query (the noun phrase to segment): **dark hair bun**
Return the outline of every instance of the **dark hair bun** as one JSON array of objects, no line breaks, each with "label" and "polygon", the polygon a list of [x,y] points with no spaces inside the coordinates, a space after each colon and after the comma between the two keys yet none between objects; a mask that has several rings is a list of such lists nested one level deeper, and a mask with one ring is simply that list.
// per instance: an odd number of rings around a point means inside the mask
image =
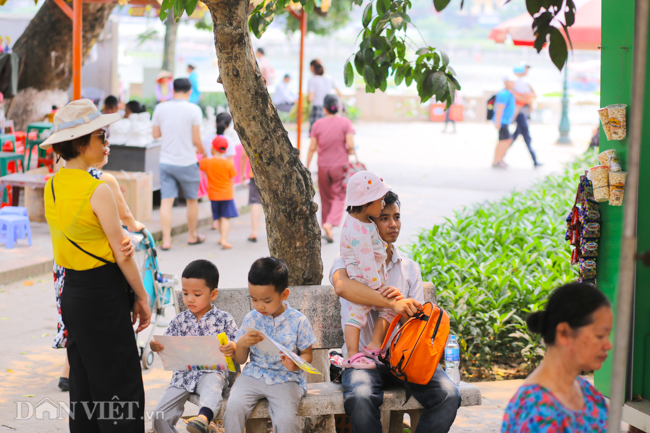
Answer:
[{"label": "dark hair bun", "polygon": [[529,329],[532,333],[538,334],[542,334],[543,332],[544,311],[539,311],[532,313],[527,317],[526,322]]}]

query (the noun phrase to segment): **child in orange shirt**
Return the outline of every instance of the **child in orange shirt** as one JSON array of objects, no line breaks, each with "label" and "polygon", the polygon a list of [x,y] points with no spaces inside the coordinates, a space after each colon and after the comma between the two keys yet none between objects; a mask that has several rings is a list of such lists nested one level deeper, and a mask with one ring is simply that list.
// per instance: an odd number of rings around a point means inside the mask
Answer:
[{"label": "child in orange shirt", "polygon": [[212,203],[213,223],[212,229],[219,230],[221,236],[219,242],[224,250],[233,247],[228,242],[228,235],[230,227],[230,218],[238,217],[238,212],[234,200],[234,194],[233,179],[236,175],[236,171],[232,162],[224,157],[229,143],[225,136],[221,135],[217,135],[212,142],[212,158],[203,158],[199,163],[200,169],[205,172],[208,178],[208,196]]}]

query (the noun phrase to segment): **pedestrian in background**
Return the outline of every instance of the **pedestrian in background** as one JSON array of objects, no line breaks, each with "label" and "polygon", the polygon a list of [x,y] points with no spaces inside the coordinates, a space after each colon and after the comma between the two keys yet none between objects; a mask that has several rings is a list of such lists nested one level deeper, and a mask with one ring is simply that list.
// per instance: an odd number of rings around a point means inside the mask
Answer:
[{"label": "pedestrian in background", "polygon": [[542,335],[546,348],[545,358],[519,389],[506,408],[502,428],[502,433],[555,433],[559,432],[598,433],[607,431],[608,406],[604,397],[582,374],[600,369],[612,347],[609,338],[613,324],[613,314],[610,303],[606,296],[593,286],[582,283],[571,283],[560,287],[553,292],[544,311],[540,311],[530,314],[527,319],[528,328],[533,333]]},{"label": "pedestrian in background", "polygon": [[311,141],[306,164],[308,169],[315,152],[318,154],[318,181],[322,215],[321,222],[324,232],[323,238],[329,243],[334,243],[332,228],[340,225],[345,206],[346,192],[344,183],[346,174],[346,169],[349,162],[349,155],[354,153],[354,131],[351,121],[345,117],[336,114],[340,111],[340,103],[337,96],[331,94],[324,97],[324,108],[325,116],[314,123],[313,127],[310,133]]},{"label": "pedestrian in background", "polygon": [[325,70],[319,59],[315,59],[310,62],[310,70],[313,75],[308,82],[308,100],[311,104],[311,109],[309,118],[310,126],[310,133],[315,122],[325,116],[325,112],[323,110],[325,96],[334,92],[340,97],[341,96],[340,91],[336,88],[334,80],[329,76],[324,74]]},{"label": "pedestrian in background", "polygon": [[157,103],[168,101],[173,99],[173,75],[169,72],[165,70],[161,70],[156,79],[155,91],[156,99]]},{"label": "pedestrian in background", "polygon": [[286,74],[283,79],[276,87],[275,92],[273,96],[273,101],[278,111],[286,112],[290,112],[297,100],[298,96],[293,90],[289,88],[289,84],[291,80],[290,74]]},{"label": "pedestrian in background", "polygon": [[188,71],[189,76],[188,78],[192,86],[191,93],[189,98],[189,102],[199,105],[198,104],[201,98],[201,93],[199,89],[198,76],[197,71],[196,73],[194,65],[189,64],[187,68],[187,73]]},{"label": "pedestrian in background", "polygon": [[528,121],[532,108],[533,101],[536,97],[534,90],[525,79],[528,73],[530,65],[523,65],[515,68],[514,73],[517,78],[514,85],[514,95],[516,100],[517,112],[515,120],[516,122],[516,129],[512,137],[512,145],[521,134],[523,138],[533,161],[534,167],[538,167],[542,165],[537,159],[535,152],[532,147],[532,139],[530,134]]},{"label": "pedestrian in background", "polygon": [[505,88],[496,95],[494,106],[494,115],[493,120],[498,131],[498,142],[495,151],[495,155],[492,167],[503,169],[508,167],[503,161],[505,154],[512,142],[512,138],[509,127],[513,120],[516,108],[516,101],[513,92],[515,79],[512,75],[508,75],[503,78]]},{"label": "pedestrian in background", "polygon": [[200,172],[197,158],[197,154],[204,154],[204,148],[201,140],[200,129],[202,121],[202,111],[198,106],[188,101],[192,89],[190,81],[186,78],[174,79],[174,98],[167,102],[158,104],[155,109],[152,120],[153,127],[152,134],[155,139],[162,138],[159,169],[160,173],[161,194],[160,217],[162,232],[161,250],[170,250],[171,243],[172,208],[180,187],[186,200],[188,231],[188,245],[196,245],[205,241],[206,237],[197,232],[198,214],[198,192],[200,180]]},{"label": "pedestrian in background", "polygon": [[265,80],[266,86],[270,86],[274,80],[274,76],[275,72],[269,60],[265,55],[265,52],[263,48],[258,48],[255,53],[256,58],[260,72],[264,80]]}]

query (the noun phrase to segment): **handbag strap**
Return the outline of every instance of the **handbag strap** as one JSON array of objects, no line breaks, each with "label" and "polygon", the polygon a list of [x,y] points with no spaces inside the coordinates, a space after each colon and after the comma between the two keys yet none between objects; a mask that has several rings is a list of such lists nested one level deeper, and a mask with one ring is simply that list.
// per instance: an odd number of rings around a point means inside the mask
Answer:
[{"label": "handbag strap", "polygon": [[380,353],[383,353],[390,339],[395,328],[401,319],[403,317],[400,315],[396,315],[396,316],[391,323],[389,328],[384,339],[383,343],[381,347]]},{"label": "handbag strap", "polygon": [[[77,248],[89,256],[105,264],[112,264],[112,263],[87,251],[81,247],[75,242],[68,238],[62,228],[61,230],[68,241]],[[54,189],[53,186],[54,181],[54,177],[52,177],[51,182],[51,189],[53,197],[53,201],[55,204],[56,200]]]}]

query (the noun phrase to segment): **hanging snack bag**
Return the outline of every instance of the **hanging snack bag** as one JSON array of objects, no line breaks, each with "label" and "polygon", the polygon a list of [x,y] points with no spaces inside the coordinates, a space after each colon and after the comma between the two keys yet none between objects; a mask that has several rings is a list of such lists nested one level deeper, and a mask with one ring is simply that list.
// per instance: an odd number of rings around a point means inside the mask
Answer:
[{"label": "hanging snack bag", "polygon": [[598,159],[602,165],[609,167],[610,171],[621,171],[621,167],[617,157],[615,149],[610,149],[603,152],[598,155]]},{"label": "hanging snack bag", "polygon": [[600,237],[600,224],[596,222],[590,222],[582,226],[581,231],[581,237],[587,239],[592,239]]},{"label": "hanging snack bag", "polygon": [[594,279],[596,276],[596,262],[594,259],[584,258],[579,258],[579,273],[580,277],[584,280]]},{"label": "hanging snack bag", "polygon": [[572,251],[571,258],[571,265],[575,265],[579,263],[579,250],[578,248],[574,248]]},{"label": "hanging snack bag", "polygon": [[608,185],[603,187],[595,188],[594,191],[594,197],[597,202],[607,202],[609,199],[609,189]]},{"label": "hanging snack bag", "polygon": [[601,166],[596,166],[589,169],[589,176],[594,188],[594,195],[595,193],[595,189],[609,186],[609,167],[605,165],[599,165]]},{"label": "hanging snack bag", "polygon": [[600,220],[600,214],[598,211],[581,209],[580,214],[580,222],[583,226],[584,225],[590,222],[599,222]]},{"label": "hanging snack bag", "polygon": [[609,181],[610,185],[609,190],[609,204],[612,206],[622,206],[624,194],[626,178],[627,173],[620,171],[618,172],[610,172],[609,177]]},{"label": "hanging snack bag", "polygon": [[600,212],[600,205],[596,202],[592,200],[587,200],[584,204],[582,208],[583,212]]},{"label": "hanging snack bag", "polygon": [[609,117],[608,108],[604,107],[606,108],[600,108],[598,111],[599,115],[607,140],[612,140],[612,134],[609,123]]},{"label": "hanging snack bag", "polygon": [[607,107],[609,118],[609,125],[611,132],[613,140],[623,140],[626,136],[626,104],[614,104]]},{"label": "hanging snack bag", "polygon": [[580,239],[580,257],[598,257],[598,241],[594,239]]}]

